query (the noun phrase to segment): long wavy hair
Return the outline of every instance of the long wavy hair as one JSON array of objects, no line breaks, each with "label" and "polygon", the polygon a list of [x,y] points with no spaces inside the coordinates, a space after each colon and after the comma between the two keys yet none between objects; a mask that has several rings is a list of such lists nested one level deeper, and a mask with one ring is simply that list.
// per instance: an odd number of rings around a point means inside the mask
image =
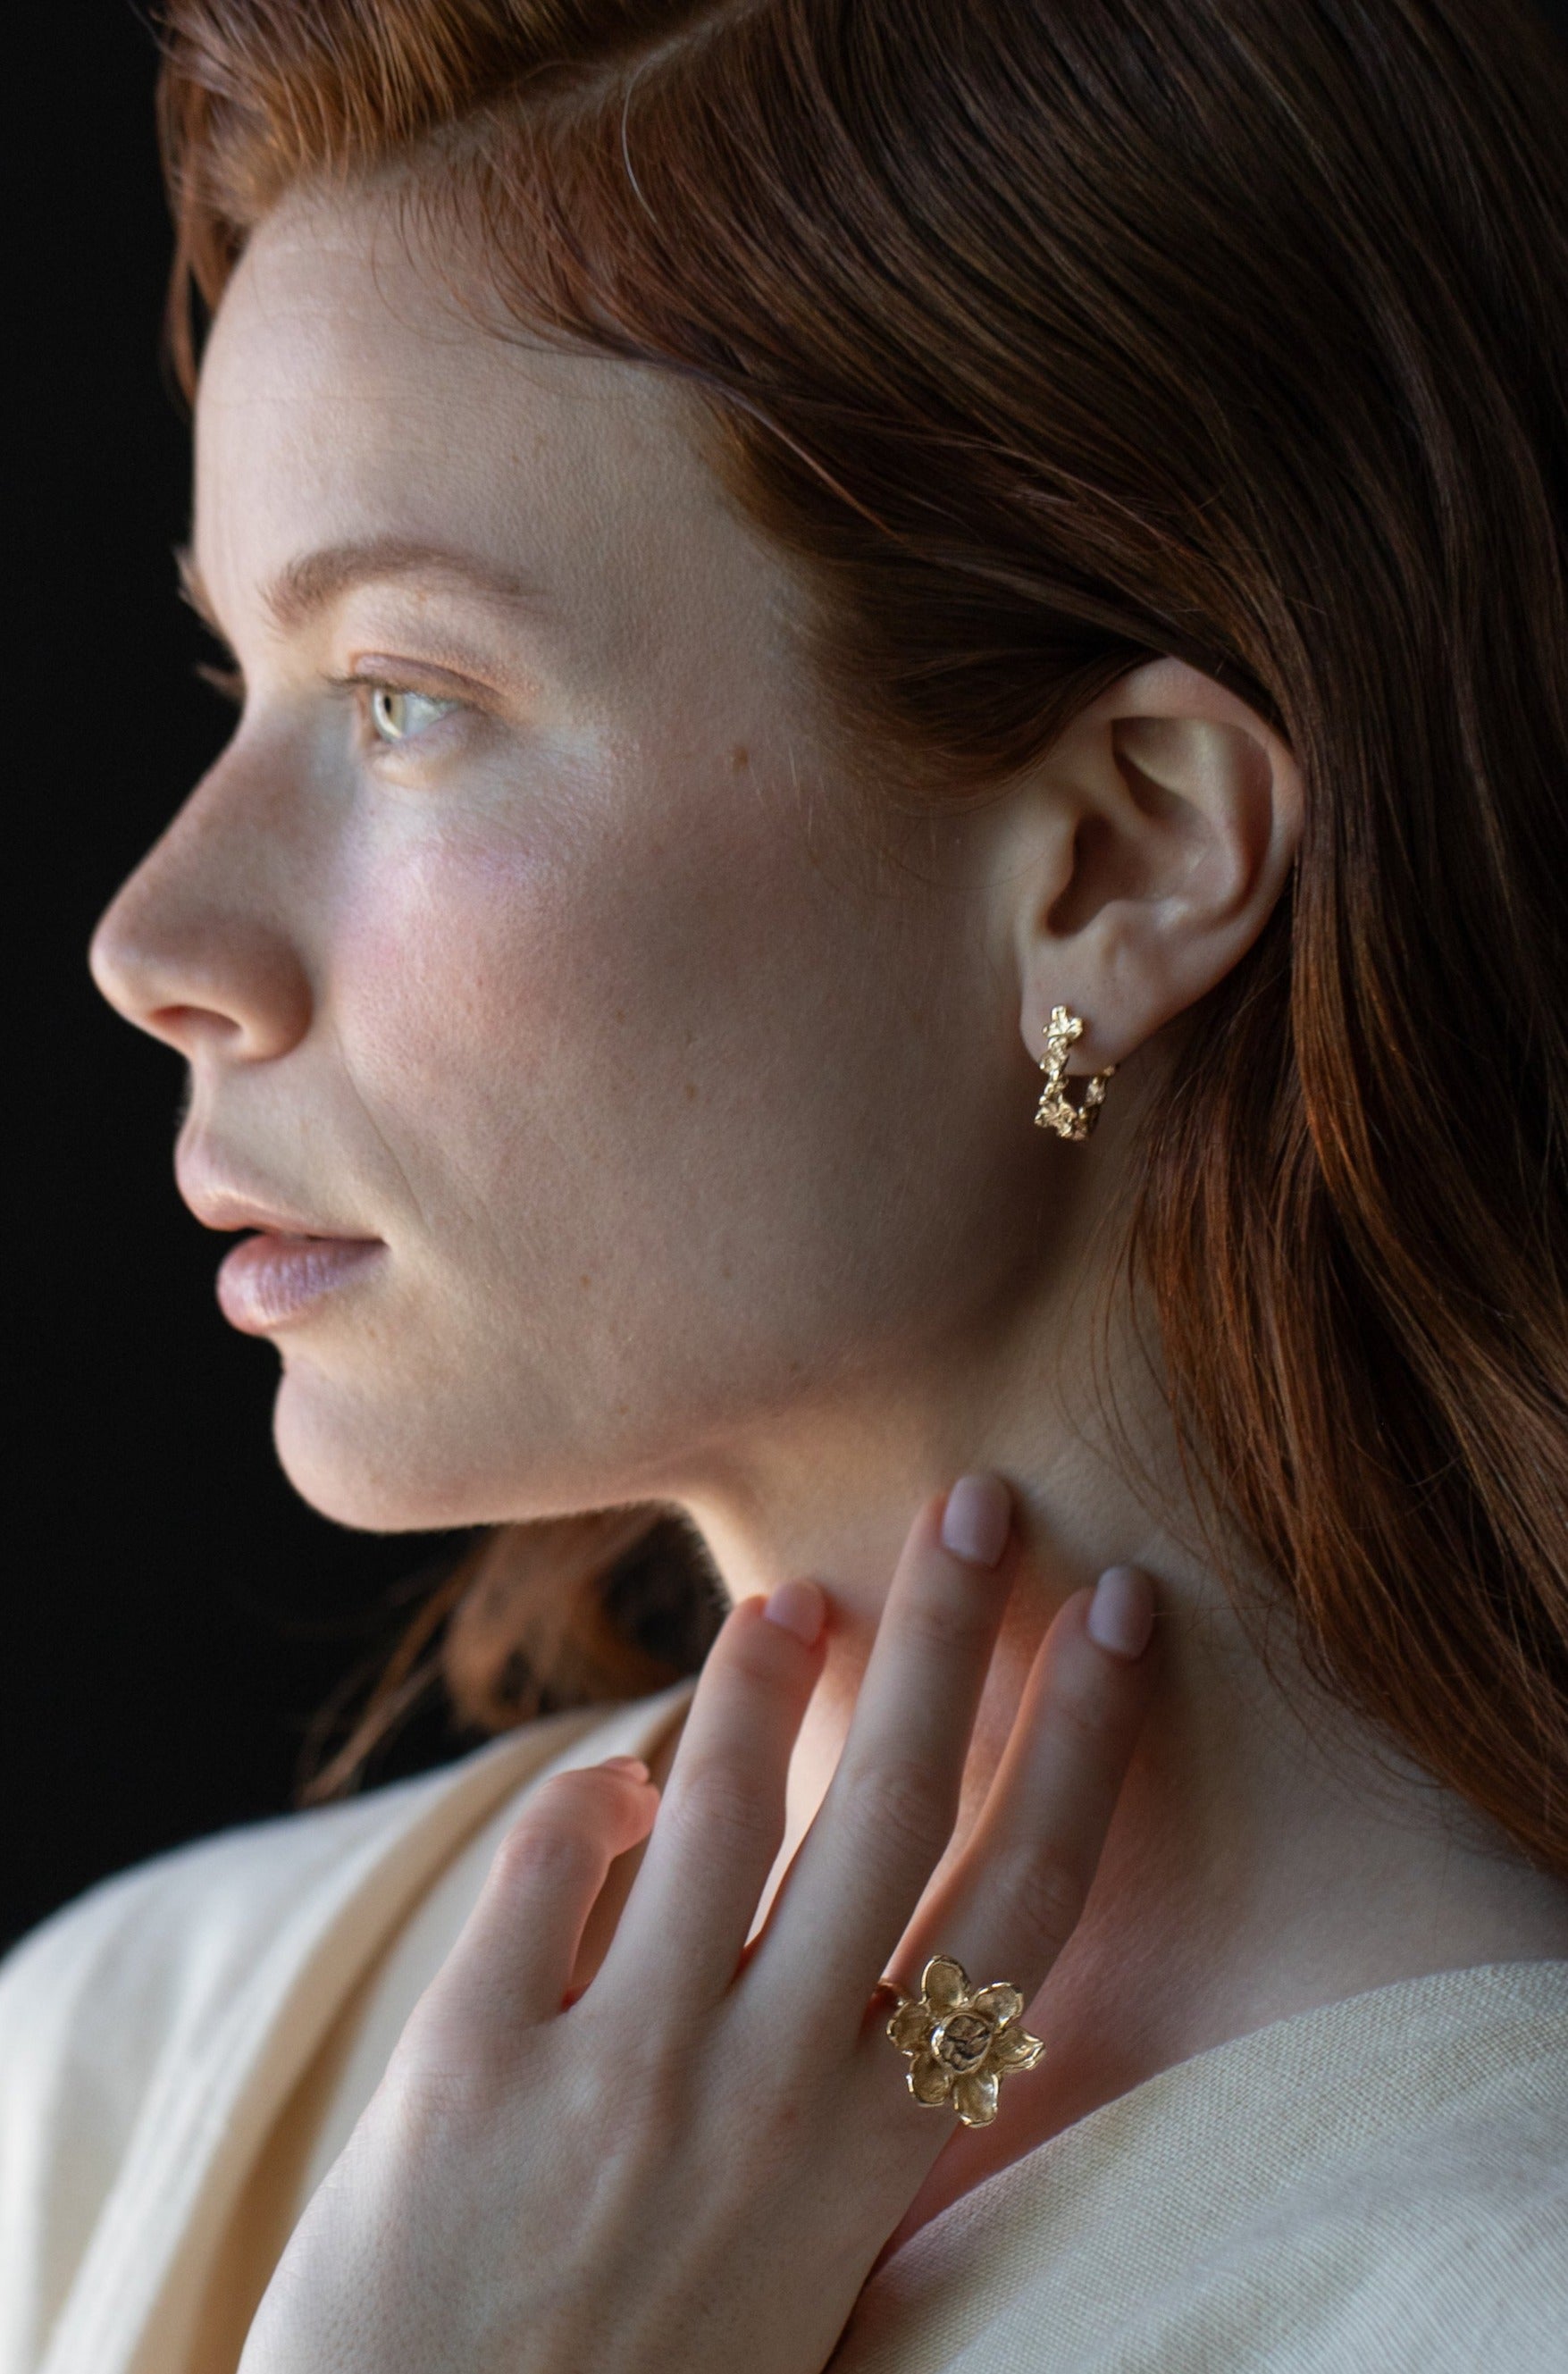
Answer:
[{"label": "long wavy hair", "polygon": [[[161,116],[178,235],[171,336],[184,372],[251,228],[294,184],[375,175],[466,232],[483,303],[534,332],[677,375],[693,394],[724,482],[815,588],[815,657],[852,749],[955,798],[1034,760],[1084,704],[1145,656],[1174,652],[1238,690],[1291,739],[1309,791],[1292,889],[1255,949],[1206,1001],[1144,1144],[1129,1257],[1157,1321],[1174,1416],[1190,1459],[1267,1563],[1318,1676],[1541,1863],[1568,1872],[1568,71],[1522,0],[169,0]],[[463,1713],[493,1728],[564,1696],[646,1688],[702,1652],[707,1584],[680,1524],[653,1510],[489,1535],[447,1582],[324,1783],[336,1785],[419,1676],[443,1663]]]}]

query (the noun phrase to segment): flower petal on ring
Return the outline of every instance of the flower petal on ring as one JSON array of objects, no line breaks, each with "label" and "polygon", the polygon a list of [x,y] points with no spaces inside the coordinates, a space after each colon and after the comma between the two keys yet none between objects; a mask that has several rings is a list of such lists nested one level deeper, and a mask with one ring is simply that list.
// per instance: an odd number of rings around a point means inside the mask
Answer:
[{"label": "flower petal on ring", "polygon": [[928,2002],[946,2010],[953,2007],[967,1999],[970,1984],[967,1974],[960,1964],[949,1957],[937,1956],[928,1961],[922,1975],[922,1990]]},{"label": "flower petal on ring", "polygon": [[959,2115],[965,2124],[973,2126],[988,2125],[996,2117],[998,2106],[999,2078],[995,2073],[986,2071],[959,2077],[954,2087],[953,2099]]},{"label": "flower petal on ring", "polygon": [[984,1987],[973,1998],[973,2007],[989,2018],[999,2028],[1018,2019],[1024,2008],[1024,1999],[1019,1988],[1005,1982],[999,1982]]},{"label": "flower petal on ring", "polygon": [[923,2053],[913,2062],[908,2075],[909,2088],[916,2100],[926,2106],[936,2106],[946,2099],[954,2084],[953,2072],[928,2053]]},{"label": "flower petal on ring", "polygon": [[898,2049],[906,2051],[917,2051],[926,2044],[934,2025],[932,2013],[918,1998],[913,1998],[902,2003],[888,2023],[887,2034]]},{"label": "flower petal on ring", "polygon": [[988,2057],[990,2065],[1003,2072],[1033,2068],[1043,2057],[1046,2049],[1043,2041],[1028,2034],[1021,2027],[1015,2025],[1003,2029],[994,2038]]}]

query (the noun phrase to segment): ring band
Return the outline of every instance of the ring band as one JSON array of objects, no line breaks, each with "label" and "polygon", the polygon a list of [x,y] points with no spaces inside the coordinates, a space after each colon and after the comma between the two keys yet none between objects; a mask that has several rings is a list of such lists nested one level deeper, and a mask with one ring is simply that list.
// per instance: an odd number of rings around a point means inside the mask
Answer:
[{"label": "ring band", "polygon": [[973,1989],[963,1967],[951,1957],[938,1955],[926,1962],[918,1996],[899,1993],[898,2005],[885,2029],[890,2040],[910,2062],[906,2081],[913,2098],[925,2108],[950,2106],[966,2127],[987,2126],[996,2115],[1002,2076],[1037,2065],[1046,2050],[1043,2041],[1027,2033],[1019,2023],[1025,2004],[1021,1991],[1006,1981]]}]

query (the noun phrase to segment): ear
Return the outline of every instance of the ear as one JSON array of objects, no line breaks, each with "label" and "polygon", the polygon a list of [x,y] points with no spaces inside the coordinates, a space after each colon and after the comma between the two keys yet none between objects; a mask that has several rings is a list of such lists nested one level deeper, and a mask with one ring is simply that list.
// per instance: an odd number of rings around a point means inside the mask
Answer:
[{"label": "ear", "polygon": [[1085,1020],[1069,1068],[1084,1075],[1121,1062],[1216,984],[1256,941],[1281,893],[1302,838],[1303,803],[1300,770],[1286,743],[1244,702],[1184,662],[1163,657],[1134,669],[1077,718],[1040,762],[1047,799],[1035,817],[1048,819],[1029,864],[1012,876],[1029,889],[1016,914],[1021,989],[1020,1028],[1032,1058],[1038,1060],[1051,1007],[1063,1004]]}]

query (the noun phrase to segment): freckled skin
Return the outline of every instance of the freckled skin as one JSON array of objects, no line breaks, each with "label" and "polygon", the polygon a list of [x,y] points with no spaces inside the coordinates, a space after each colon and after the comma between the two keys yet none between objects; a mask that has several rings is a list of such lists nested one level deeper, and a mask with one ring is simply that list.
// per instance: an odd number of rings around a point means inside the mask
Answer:
[{"label": "freckled skin", "polygon": [[[654,1492],[675,1497],[737,1462],[778,1408],[890,1363],[940,1362],[1035,1256],[1038,1153],[1026,1130],[1030,1070],[996,977],[1001,929],[986,891],[993,827],[949,829],[940,868],[920,863],[921,829],[891,819],[872,846],[861,801],[819,755],[815,692],[789,629],[797,597],[782,564],[725,506],[676,390],[621,366],[522,349],[464,322],[370,204],[286,207],[262,229],[223,302],[202,373],[194,554],[250,691],[239,734],[116,902],[98,938],[99,978],[126,1006],[175,1015],[195,1075],[186,1146],[390,1248],[375,1277],[280,1339],[277,1446],[300,1490],[335,1517],[381,1528],[527,1516]],[[318,547],[383,534],[460,547],[541,583],[544,602],[526,616],[411,582],[361,588],[287,637],[269,625],[262,591],[281,566]],[[325,684],[370,653],[398,668],[461,667],[476,698],[397,750],[360,746],[349,705]]]},{"label": "freckled skin", "polygon": [[[656,1497],[689,1510],[736,1595],[814,1574],[832,1604],[826,1665],[790,1761],[784,1866],[823,1799],[914,1512],[967,1469],[995,1468],[1013,1483],[1027,1554],[971,1739],[953,1853],[970,1835],[1050,1611],[1111,1563],[1139,1562],[1160,1584],[1160,1687],[1089,1904],[1031,2025],[1053,2040],[1043,2070],[989,2129],[944,2150],[914,2216],[1131,2083],[1253,2026],[1407,1974],[1568,1949],[1562,1889],[1456,1827],[1424,1785],[1389,1789],[1385,1746],[1341,1709],[1289,1710],[1287,1641],[1263,1664],[1203,1552],[1158,1379],[1139,1345],[1100,1324],[1120,1276],[1119,1200],[1176,1032],[1261,932],[1288,877],[1303,818],[1300,772],[1284,744],[1226,689],[1169,658],[1142,664],[1072,722],[1037,767],[962,813],[922,820],[843,777],[795,629],[801,605],[785,563],[725,506],[681,390],[623,365],[539,351],[474,327],[446,295],[460,257],[430,269],[403,249],[383,198],[290,200],[261,228],[219,309],[198,398],[195,559],[249,687],[241,730],[103,919],[92,960],[104,993],[192,1067],[180,1158],[332,1232],[380,1237],[385,1254],[277,1336],[279,1454],[304,1496],[347,1522],[392,1529],[523,1518]],[[265,598],[278,572],[313,552],[383,538],[443,546],[534,589],[520,605],[407,572],[357,586],[283,630]],[[1058,999],[1088,1020],[1074,1060],[1118,1073],[1091,1145],[1047,1144],[1031,1125],[1042,1031]],[[368,680],[437,704],[417,735],[385,746],[367,728]]]}]

